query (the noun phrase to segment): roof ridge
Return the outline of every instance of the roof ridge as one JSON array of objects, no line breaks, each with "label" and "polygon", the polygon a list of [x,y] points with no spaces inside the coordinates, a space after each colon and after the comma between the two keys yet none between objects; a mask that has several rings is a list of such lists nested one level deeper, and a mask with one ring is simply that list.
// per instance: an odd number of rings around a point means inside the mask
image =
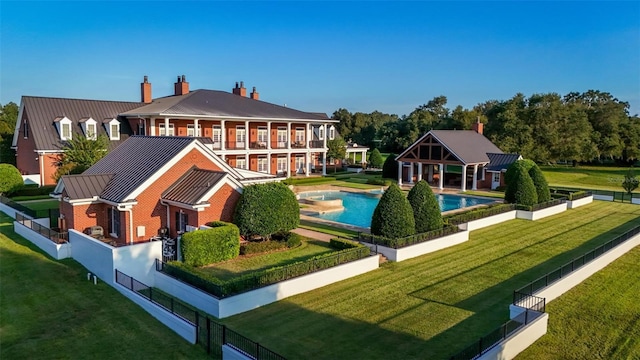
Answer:
[{"label": "roof ridge", "polygon": [[22,97],[23,99],[27,98],[36,99],[46,99],[67,100],[85,101],[106,102],[128,103],[134,104],[145,104],[142,102],[133,101],[117,100],[109,100],[91,99],[73,98],[59,97],[43,96],[39,96],[23,95]]}]

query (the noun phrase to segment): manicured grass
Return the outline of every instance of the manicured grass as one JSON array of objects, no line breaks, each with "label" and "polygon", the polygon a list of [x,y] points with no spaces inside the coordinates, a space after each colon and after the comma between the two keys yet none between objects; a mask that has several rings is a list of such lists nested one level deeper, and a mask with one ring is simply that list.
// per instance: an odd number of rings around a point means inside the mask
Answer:
[{"label": "manicured grass", "polygon": [[[591,189],[616,191],[620,192],[624,191],[621,185],[628,168],[620,167],[590,166],[580,166],[576,167],[564,166],[541,166],[544,175],[551,186]],[[640,175],[640,171],[636,170],[636,176]],[[640,192],[639,188],[636,192]]]},{"label": "manicured grass", "polygon": [[158,358],[203,359],[208,358],[201,346],[191,345],[108,285],[101,283],[94,285],[86,280],[86,270],[74,260],[55,261],[49,258],[33,245],[13,232],[12,219],[0,213],[0,339],[0,359],[109,359]]},{"label": "manicured grass", "polygon": [[640,207],[628,204],[597,202],[538,221],[514,220],[470,233],[470,242],[400,263],[386,263],[378,270],[303,294],[227,319],[226,323],[242,331],[247,336],[288,358],[336,359],[341,358],[386,359],[445,359],[461,350],[508,319],[508,307],[514,290],[640,223]]},{"label": "manicured grass", "polygon": [[547,334],[518,356],[517,359],[543,360],[548,359],[640,359],[640,303],[637,298],[640,293],[640,273],[637,268],[640,263],[640,247],[637,247],[562,296],[547,305],[547,311],[550,317]]},{"label": "manicured grass", "polygon": [[59,200],[48,198],[50,199],[43,199],[40,201],[32,201],[20,202],[20,204],[28,208],[36,211],[41,210],[54,209],[58,209],[60,204]]},{"label": "manicured grass", "polygon": [[333,235],[340,237],[349,238],[354,238],[359,234],[355,231],[335,227],[328,225],[315,223],[310,221],[300,220],[300,228],[317,231],[323,233]]},{"label": "manicured grass", "polygon": [[289,250],[270,252],[272,253],[245,256],[241,256],[237,258],[205,267],[200,268],[196,268],[195,272],[200,272],[212,275],[222,280],[227,280],[239,275],[254,271],[263,270],[276,266],[281,266],[297,262],[303,261],[318,255],[334,251],[327,242],[315,240],[304,240],[300,246]]},{"label": "manicured grass", "polygon": [[12,200],[17,202],[21,201],[38,200],[52,200],[52,198],[48,195],[35,195],[31,196],[19,196],[11,197]]},{"label": "manicured grass", "polygon": [[378,185],[373,185],[343,181],[339,180],[332,183],[331,184],[331,185],[344,187],[358,189],[366,189],[364,190],[373,189],[378,189],[382,186]]},{"label": "manicured grass", "polygon": [[487,197],[504,199],[504,192],[495,191],[489,190],[485,191],[479,190],[476,191],[470,190],[463,193],[465,195],[469,195]]}]

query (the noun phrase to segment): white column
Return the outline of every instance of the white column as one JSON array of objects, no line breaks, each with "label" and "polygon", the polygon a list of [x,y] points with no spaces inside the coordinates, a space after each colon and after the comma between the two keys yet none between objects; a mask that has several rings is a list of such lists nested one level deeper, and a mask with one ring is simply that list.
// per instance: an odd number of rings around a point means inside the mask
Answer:
[{"label": "white column", "polygon": [[286,137],[287,145],[287,149],[291,149],[291,124],[289,121],[287,124],[287,139]]},{"label": "white column", "polygon": [[294,175],[291,172],[291,153],[287,153],[287,164],[286,169],[287,173],[287,177],[291,177]]},{"label": "white column", "polygon": [[366,161],[366,150],[362,152],[361,159],[361,163],[365,163]]},{"label": "white column", "polygon": [[327,160],[326,155],[326,151],[322,153],[321,153],[323,157],[322,171],[322,175],[325,176],[327,175],[326,170],[326,164]]},{"label": "white column", "polygon": [[466,191],[467,170],[467,165],[463,165],[462,170],[462,176],[461,187],[461,191],[464,192]]},{"label": "white column", "polygon": [[309,149],[310,147],[310,141],[312,137],[311,134],[311,125],[309,122],[307,125],[307,129],[305,141],[305,148]]},{"label": "white column", "polygon": [[[326,124],[324,124],[323,139],[323,148],[327,149],[327,145],[328,129],[328,125]],[[326,163],[326,158],[325,161]]]},{"label": "white column", "polygon": [[198,133],[198,123],[199,119],[194,119],[194,137],[198,137],[203,135]]},{"label": "white column", "polygon": [[442,190],[443,190],[444,174],[444,164],[438,164],[439,170],[439,189]]},{"label": "white column", "polygon": [[475,164],[473,168],[473,175],[472,186],[472,190],[477,190],[477,178],[478,164]]},{"label": "white column", "polygon": [[308,177],[311,171],[311,156],[310,152],[307,152],[305,158],[305,163],[306,161],[305,168],[305,176],[307,176]]},{"label": "white column", "polygon": [[268,152],[267,157],[267,173],[270,174],[271,174],[271,152]]},{"label": "white column", "polygon": [[433,164],[428,164],[428,182],[431,183],[433,182]]},{"label": "white column", "polygon": [[[245,150],[249,149],[250,132],[249,125],[249,121],[245,121],[245,139],[244,148]],[[247,165],[249,165],[248,155],[247,158]]]},{"label": "white column", "polygon": [[155,126],[155,118],[152,117],[150,121],[150,134],[151,136],[155,136],[156,135]]},{"label": "white column", "polygon": [[225,126],[226,121],[225,120],[221,120],[221,143],[220,148],[221,150],[225,150],[226,146],[226,136],[227,130]]},{"label": "white column", "polygon": [[268,121],[267,124],[267,149],[271,149],[271,121]]},{"label": "white column", "polygon": [[[169,118],[165,118],[164,120],[165,126],[165,136],[168,136],[169,134]],[[174,134],[175,136],[175,133]]]},{"label": "white column", "polygon": [[422,163],[418,163],[418,169],[417,180],[418,182],[422,180],[423,172],[423,168]]},{"label": "white column", "polygon": [[403,162],[401,161],[397,161],[398,163],[398,185],[401,186],[402,186],[402,178],[403,166]]},{"label": "white column", "polygon": [[413,183],[414,167],[414,163],[411,162],[410,165],[408,173],[408,183],[411,184]]}]

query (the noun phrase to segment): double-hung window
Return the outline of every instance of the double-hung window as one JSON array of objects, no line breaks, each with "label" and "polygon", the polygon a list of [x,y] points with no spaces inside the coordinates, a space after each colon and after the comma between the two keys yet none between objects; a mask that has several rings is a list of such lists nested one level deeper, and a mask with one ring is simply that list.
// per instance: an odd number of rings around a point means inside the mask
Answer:
[{"label": "double-hung window", "polygon": [[286,147],[287,139],[287,128],[285,127],[279,127],[277,130],[277,144],[278,148],[284,148]]},{"label": "double-hung window", "polygon": [[162,136],[174,136],[175,133],[174,128],[174,124],[169,124],[169,127],[168,132],[166,131],[164,123],[160,123],[159,126],[159,135]]},{"label": "double-hung window", "polygon": [[200,137],[201,135],[201,125],[199,124],[198,126],[197,133],[193,130],[195,130],[195,128],[194,124],[188,124],[187,127],[187,136],[194,137]]},{"label": "double-hung window", "polygon": [[236,160],[236,168],[242,169],[246,169],[246,161],[245,157],[237,157]]},{"label": "double-hung window", "polygon": [[186,230],[188,223],[188,214],[181,211],[179,211],[175,213],[176,225],[176,230],[178,233],[182,233],[186,232]]},{"label": "double-hung window", "polygon": [[108,227],[109,233],[112,237],[117,238],[121,237],[120,236],[120,213],[116,208],[110,207],[108,210]]},{"label": "double-hung window", "polygon": [[243,148],[245,147],[246,135],[246,128],[243,126],[237,126],[236,129],[236,148]]},{"label": "double-hung window", "polygon": [[266,156],[262,156],[258,157],[258,172],[268,172],[268,160]]},{"label": "double-hung window", "polygon": [[303,145],[305,140],[305,129],[303,128],[296,128],[295,133],[295,139],[296,145]]},{"label": "double-hung window", "polygon": [[267,127],[258,127],[257,132],[257,137],[258,145],[266,147],[267,143],[268,134],[267,129]]},{"label": "double-hung window", "polygon": [[212,134],[213,146],[216,150],[221,148],[222,136],[222,130],[220,125],[213,125],[212,130]]},{"label": "double-hung window", "polygon": [[71,124],[69,123],[63,123],[62,125],[61,123],[62,133],[62,138],[66,140],[71,140]]}]

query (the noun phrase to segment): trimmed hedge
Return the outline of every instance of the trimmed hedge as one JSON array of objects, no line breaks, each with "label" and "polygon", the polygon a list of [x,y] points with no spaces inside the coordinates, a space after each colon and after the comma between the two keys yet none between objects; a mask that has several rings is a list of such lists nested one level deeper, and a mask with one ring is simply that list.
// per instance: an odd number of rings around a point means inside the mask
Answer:
[{"label": "trimmed hedge", "polygon": [[420,233],[443,228],[443,223],[442,216],[438,201],[431,188],[425,180],[419,180],[409,192],[407,198],[413,210],[415,225],[415,229],[416,233]]},{"label": "trimmed hedge", "polygon": [[274,234],[271,240],[252,242],[245,243],[240,245],[240,254],[242,255],[260,253],[287,248],[292,248],[300,246],[304,237],[295,233],[289,232],[284,234]]},{"label": "trimmed hedge", "polygon": [[332,238],[329,243],[330,247],[336,249],[340,250],[353,248],[362,246],[364,246],[356,242],[350,240],[337,238]]},{"label": "trimmed hedge", "polygon": [[392,181],[387,179],[373,178],[369,178],[371,179],[367,179],[366,184],[375,185],[385,186],[389,186],[392,182]]},{"label": "trimmed hedge", "polygon": [[225,225],[203,230],[197,230],[183,234],[181,240],[180,245],[184,263],[191,266],[201,266],[234,258],[239,255],[239,231],[238,227],[230,223],[225,223]]},{"label": "trimmed hedge", "polygon": [[218,298],[222,298],[238,294],[311,273],[370,256],[370,249],[358,243],[355,247],[316,256],[305,261],[272,268],[243,275],[229,280],[225,282],[213,276],[200,273],[193,268],[179,262],[173,262],[163,265],[163,272],[175,277]]},{"label": "trimmed hedge", "polygon": [[12,197],[25,196],[35,196],[48,195],[55,190],[56,185],[48,185],[40,187],[36,185],[25,185],[24,187],[16,191],[11,194]]},{"label": "trimmed hedge", "polygon": [[513,178],[517,176],[517,169],[522,168],[528,173],[531,168],[536,165],[534,161],[527,159],[518,160],[509,166],[509,167],[505,173],[505,182],[508,186]]},{"label": "trimmed hedge", "polygon": [[258,236],[268,239],[274,234],[278,232],[287,232],[299,226],[300,209],[295,195],[286,185],[276,182],[251,185],[245,187],[236,207],[234,215],[234,222],[238,227],[241,234],[247,238]]},{"label": "trimmed hedge", "polygon": [[461,230],[456,226],[447,226],[443,228],[406,237],[393,238],[363,233],[359,233],[359,241],[373,244],[377,244],[396,249],[428,241],[459,232]]},{"label": "trimmed hedge", "polygon": [[516,204],[498,204],[491,206],[469,210],[461,213],[450,215],[445,218],[445,223],[452,225],[457,225],[499,214],[505,213],[511,211],[516,210]]},{"label": "trimmed hedge", "polygon": [[315,184],[331,182],[335,181],[336,179],[335,177],[325,176],[323,177],[315,177],[293,178],[289,178],[281,182],[288,185],[294,185]]},{"label": "trimmed hedge", "polygon": [[379,168],[384,164],[382,156],[380,152],[376,147],[370,154],[369,159],[369,165],[374,168]]},{"label": "trimmed hedge", "polygon": [[534,164],[529,170],[528,173],[532,180],[534,184],[537,194],[537,199],[538,203],[542,203],[551,200],[550,192],[547,181],[542,172],[538,166]]},{"label": "trimmed hedge", "polygon": [[371,223],[371,233],[387,237],[399,238],[415,234],[415,222],[411,205],[400,189],[396,184],[391,184],[384,193],[381,198],[373,213]]}]

